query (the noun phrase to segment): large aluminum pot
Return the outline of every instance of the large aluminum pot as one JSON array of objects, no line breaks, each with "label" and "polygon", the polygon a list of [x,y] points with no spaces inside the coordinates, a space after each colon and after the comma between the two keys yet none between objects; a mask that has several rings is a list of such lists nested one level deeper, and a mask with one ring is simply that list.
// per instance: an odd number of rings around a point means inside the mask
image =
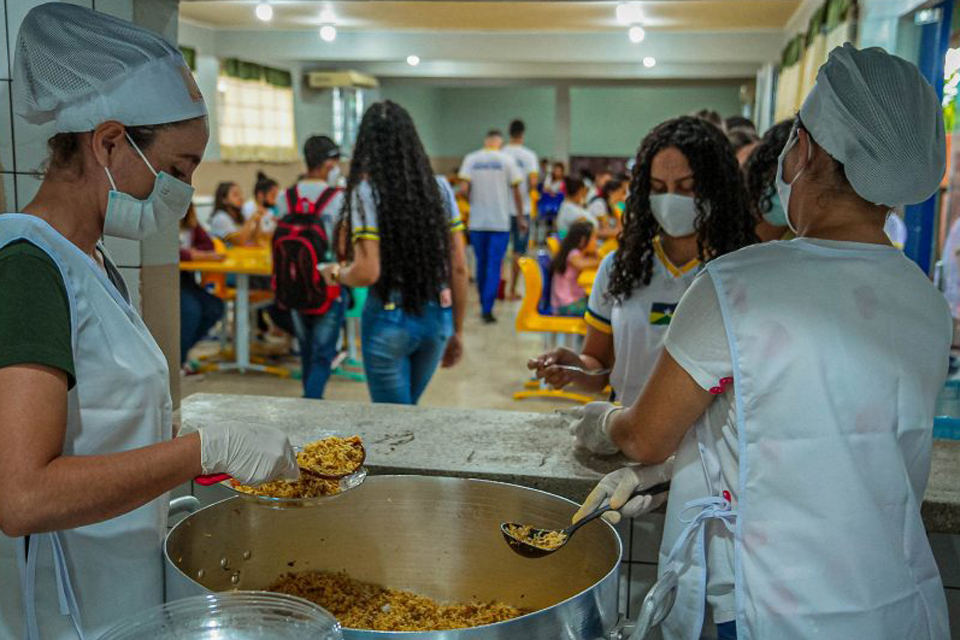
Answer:
[{"label": "large aluminum pot", "polygon": [[214,590],[263,589],[284,572],[314,569],[346,572],[354,578],[396,588],[407,589],[443,601],[499,600],[521,608],[537,609],[534,613],[504,623],[454,631],[399,633],[344,629],[344,640],[596,640],[613,631],[617,623],[620,540],[613,527],[600,520],[586,525],[563,549],[546,558],[531,560],[515,555],[501,538],[500,521],[526,521],[547,527],[564,527],[576,510],[576,504],[552,494],[513,485],[477,480],[413,476],[379,476],[370,478],[360,487],[320,507],[279,510],[264,508],[242,498],[229,498],[192,514],[170,531],[165,544],[168,601]]}]

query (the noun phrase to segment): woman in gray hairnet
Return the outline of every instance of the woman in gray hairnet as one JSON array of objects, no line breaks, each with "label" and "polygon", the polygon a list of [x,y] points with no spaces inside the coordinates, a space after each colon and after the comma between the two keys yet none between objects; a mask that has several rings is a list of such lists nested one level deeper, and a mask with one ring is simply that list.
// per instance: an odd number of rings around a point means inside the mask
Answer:
[{"label": "woman in gray hairnet", "polygon": [[949,636],[945,595],[919,512],[929,473],[934,402],[946,378],[952,324],[944,299],[921,270],[891,245],[882,228],[890,208],[923,201],[936,191],[945,167],[944,129],[938,97],[912,64],[877,49],[858,50],[847,45],[832,52],[802,108],[780,159],[777,187],[795,240],[753,246],[711,262],[682,298],[665,339],[665,349],[639,401],[625,409],[598,402],[587,406],[575,429],[580,444],[600,453],[622,452],[642,465],[626,467],[604,478],[583,507],[588,510],[609,496],[612,506],[630,517],[650,509],[663,499],[631,494],[672,477],[657,585],[644,606],[667,608],[673,589],[677,598],[663,625],[665,639],[698,638],[708,604],[721,638],[946,640]]},{"label": "woman in gray hairnet", "polygon": [[49,169],[35,198],[19,213],[0,214],[0,530],[0,638],[54,639],[96,638],[117,619],[163,601],[161,541],[166,527],[166,492],[201,473],[227,473],[250,485],[279,477],[297,477],[296,459],[285,436],[277,431],[214,425],[190,435],[174,438],[166,360],[127,297],[121,278],[98,244],[103,233],[137,240],[161,228],[174,228],[187,210],[193,191],[189,181],[203,154],[208,136],[205,104],[179,52],[157,35],[124,21],[69,4],[53,3],[35,7],[25,18],[17,41],[14,84],[17,113],[32,123],[55,121],[57,133],[50,141]]}]

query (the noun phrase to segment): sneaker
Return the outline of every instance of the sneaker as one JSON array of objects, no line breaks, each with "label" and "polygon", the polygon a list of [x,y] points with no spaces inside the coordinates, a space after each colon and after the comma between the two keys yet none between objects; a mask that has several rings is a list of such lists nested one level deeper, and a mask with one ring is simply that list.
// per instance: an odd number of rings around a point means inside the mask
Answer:
[{"label": "sneaker", "polygon": [[482,314],[482,321],[486,324],[492,324],[497,322],[497,320],[492,313]]}]

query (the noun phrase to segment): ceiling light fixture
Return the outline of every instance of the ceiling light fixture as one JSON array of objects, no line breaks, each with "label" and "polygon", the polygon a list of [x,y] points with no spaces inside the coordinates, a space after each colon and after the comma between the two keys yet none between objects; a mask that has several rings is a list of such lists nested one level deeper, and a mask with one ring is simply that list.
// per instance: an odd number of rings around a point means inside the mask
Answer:
[{"label": "ceiling light fixture", "polygon": [[256,6],[255,13],[257,18],[262,21],[267,22],[271,20],[273,16],[273,8],[270,4],[266,2],[262,2]]},{"label": "ceiling light fixture", "polygon": [[628,34],[631,42],[635,43],[639,43],[643,41],[645,37],[645,30],[640,26],[633,26],[629,28]]},{"label": "ceiling light fixture", "polygon": [[416,55],[411,55],[407,57],[406,61],[409,66],[415,67],[420,64],[420,58]]},{"label": "ceiling light fixture", "polygon": [[322,26],[319,31],[320,38],[327,42],[332,42],[336,39],[337,35],[337,30],[335,26],[327,24]]},{"label": "ceiling light fixture", "polygon": [[329,8],[323,10],[320,15],[320,19],[321,23],[336,23],[336,17],[333,11]]},{"label": "ceiling light fixture", "polygon": [[624,25],[628,25],[642,23],[644,18],[642,5],[634,2],[624,2],[617,5],[616,10],[617,21]]},{"label": "ceiling light fixture", "polygon": [[652,56],[648,56],[643,58],[642,63],[644,67],[649,68],[653,68],[657,64],[657,60]]}]

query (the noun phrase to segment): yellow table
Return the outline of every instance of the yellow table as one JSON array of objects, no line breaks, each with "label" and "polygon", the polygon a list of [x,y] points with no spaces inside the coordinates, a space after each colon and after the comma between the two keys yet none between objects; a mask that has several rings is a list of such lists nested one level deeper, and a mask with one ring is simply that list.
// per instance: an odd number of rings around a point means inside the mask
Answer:
[{"label": "yellow table", "polygon": [[217,367],[221,370],[255,371],[275,373],[277,368],[252,363],[250,359],[250,328],[249,323],[250,301],[249,276],[268,276],[272,274],[272,260],[270,248],[253,248],[231,248],[226,251],[226,259],[219,261],[188,261],[180,263],[180,271],[196,271],[210,273],[232,274],[236,275],[236,330],[234,338],[235,361],[231,363],[224,363]]},{"label": "yellow table", "polygon": [[583,288],[588,295],[590,294],[597,274],[597,269],[584,269],[579,275],[577,281],[579,285]]}]

